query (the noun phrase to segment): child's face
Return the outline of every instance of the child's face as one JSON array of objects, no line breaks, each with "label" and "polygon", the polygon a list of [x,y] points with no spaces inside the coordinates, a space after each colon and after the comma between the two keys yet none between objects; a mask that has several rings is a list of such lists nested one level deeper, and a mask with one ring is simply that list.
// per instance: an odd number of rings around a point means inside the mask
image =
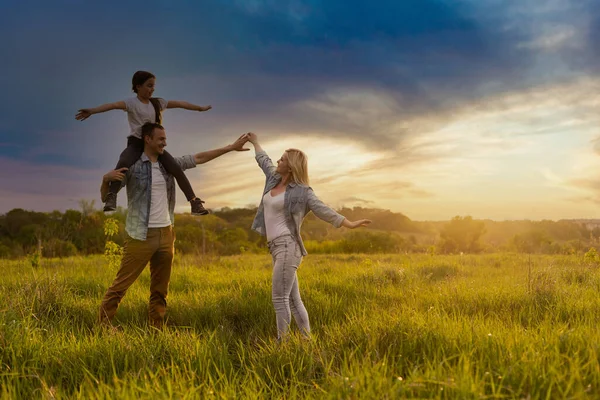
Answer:
[{"label": "child's face", "polygon": [[154,93],[155,83],[155,78],[150,78],[141,85],[137,85],[137,93],[140,97],[144,98],[148,98],[152,97],[153,91]]}]

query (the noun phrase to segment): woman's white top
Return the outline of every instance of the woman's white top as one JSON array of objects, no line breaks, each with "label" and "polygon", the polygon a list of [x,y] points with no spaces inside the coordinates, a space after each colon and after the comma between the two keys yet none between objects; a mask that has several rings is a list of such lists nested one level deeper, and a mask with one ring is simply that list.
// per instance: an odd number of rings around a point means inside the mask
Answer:
[{"label": "woman's white top", "polygon": [[275,196],[272,196],[270,191],[263,196],[264,214],[267,242],[277,238],[282,235],[291,234],[286,222],[284,210],[284,205],[285,191]]}]

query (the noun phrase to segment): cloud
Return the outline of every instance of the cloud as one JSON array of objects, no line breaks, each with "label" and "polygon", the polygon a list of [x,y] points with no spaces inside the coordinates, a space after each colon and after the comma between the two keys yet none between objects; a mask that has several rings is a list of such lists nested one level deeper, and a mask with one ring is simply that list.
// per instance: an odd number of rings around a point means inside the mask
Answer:
[{"label": "cloud", "polygon": [[[521,85],[531,57],[530,51],[520,51],[513,46],[524,34],[503,29],[510,16],[498,14],[493,21],[480,21],[486,6],[464,3],[451,4],[438,0],[403,2],[386,0],[373,7],[360,2],[262,1],[224,3],[202,2],[174,5],[131,2],[124,6],[111,1],[77,8],[69,2],[37,2],[35,7],[11,5],[6,23],[0,32],[14,39],[2,45],[6,55],[2,80],[6,94],[0,104],[7,113],[5,129],[0,131],[0,140],[22,145],[38,141],[46,144],[51,141],[36,134],[43,129],[96,132],[115,140],[127,132],[123,117],[94,116],[105,127],[76,124],[72,117],[77,108],[117,100],[129,95],[129,78],[136,69],[150,69],[157,73],[159,89],[164,97],[214,102],[216,120],[208,124],[209,129],[222,126],[224,120],[269,131],[278,131],[287,126],[290,131],[310,131],[342,137],[373,136],[372,143],[393,144],[392,136],[404,136],[404,131],[392,128],[386,133],[382,132],[391,113],[402,119],[414,113],[425,113],[447,108],[479,96],[479,87],[493,80],[504,90]],[[353,105],[354,118],[338,119],[336,130],[332,121],[339,113],[309,113],[293,105],[317,103],[324,109],[330,102],[335,108],[340,101]],[[64,141],[64,154],[90,147],[96,149],[98,141],[85,134]],[[141,20],[160,15],[161,29],[142,31],[131,26],[132,15]],[[361,103],[354,93],[371,93],[369,113]],[[382,116],[373,110],[384,91],[382,100],[389,106]],[[28,118],[33,109],[36,118]],[[178,117],[187,120],[192,116]]]},{"label": "cloud", "polygon": [[411,197],[422,198],[430,198],[435,197],[435,194],[432,193],[428,191],[416,189],[414,189],[409,191],[410,195],[411,193]]},{"label": "cloud", "polygon": [[367,200],[353,196],[349,196],[351,197],[344,198],[340,200],[341,202],[345,203],[360,204],[369,205],[374,203],[374,201],[368,200]]},{"label": "cloud", "polygon": [[578,204],[586,203],[590,203],[596,205],[600,204],[600,197],[588,196],[581,196],[577,197],[571,197],[565,198],[565,202],[566,201]]}]

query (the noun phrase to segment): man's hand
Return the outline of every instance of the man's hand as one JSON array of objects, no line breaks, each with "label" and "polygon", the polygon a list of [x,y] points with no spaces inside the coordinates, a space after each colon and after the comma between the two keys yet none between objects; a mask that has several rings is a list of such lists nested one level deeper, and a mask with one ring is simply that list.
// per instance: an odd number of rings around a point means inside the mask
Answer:
[{"label": "man's hand", "polygon": [[107,183],[113,181],[123,181],[125,178],[125,173],[127,172],[128,168],[121,168],[117,170],[113,170],[109,172],[103,176],[103,181]]},{"label": "man's hand", "polygon": [[249,151],[250,149],[242,147],[248,142],[248,134],[243,134],[232,144],[230,146],[231,150],[238,151]]},{"label": "man's hand", "polygon": [[121,168],[119,169],[110,171],[103,176],[101,188],[100,189],[102,202],[105,202],[109,191],[109,183],[113,181],[122,181],[126,178],[125,174],[129,168]]},{"label": "man's hand", "polygon": [[207,111],[213,108],[211,107],[213,106],[209,105],[207,106],[198,106],[198,107],[197,111],[202,112]]},{"label": "man's hand", "polygon": [[372,222],[372,221],[367,219],[363,219],[355,221],[350,221],[346,219],[345,219],[342,224],[344,226],[350,229],[353,229],[366,226]]},{"label": "man's hand", "polygon": [[92,115],[91,109],[80,109],[76,115],[74,119],[82,121],[88,118]]}]

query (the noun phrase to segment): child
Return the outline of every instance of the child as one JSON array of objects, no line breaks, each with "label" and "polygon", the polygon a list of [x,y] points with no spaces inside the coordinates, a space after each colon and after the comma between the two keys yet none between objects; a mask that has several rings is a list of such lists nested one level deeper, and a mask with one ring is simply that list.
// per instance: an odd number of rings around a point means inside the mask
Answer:
[{"label": "child", "polygon": [[[156,78],[152,73],[144,71],[137,71],[132,77],[132,90],[138,95],[127,100],[108,103],[91,109],[80,109],[75,118],[82,121],[95,114],[117,109],[126,111],[130,128],[127,143],[127,147],[121,154],[115,169],[132,166],[141,156],[143,151],[143,142],[141,138],[141,127],[147,122],[154,122],[161,123],[162,111],[168,108],[182,108],[195,111],[209,111],[212,106],[199,106],[183,101],[167,101],[161,98],[153,98],[152,95],[154,91]],[[165,151],[158,159],[169,174],[174,176],[179,186],[191,204],[191,214],[196,215],[205,215],[209,213],[203,206],[204,201],[197,198],[188,179],[179,165],[169,153]],[[120,182],[116,181],[110,183],[110,192],[107,196],[103,212],[115,211],[117,201],[117,194],[121,187]]]}]

